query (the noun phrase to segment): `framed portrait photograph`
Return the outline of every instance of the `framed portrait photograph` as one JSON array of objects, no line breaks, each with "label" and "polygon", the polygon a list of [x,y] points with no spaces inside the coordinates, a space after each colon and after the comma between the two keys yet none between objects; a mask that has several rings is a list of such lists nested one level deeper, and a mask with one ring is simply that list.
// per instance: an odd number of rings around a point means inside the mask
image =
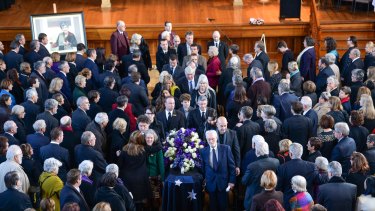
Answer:
[{"label": "framed portrait photograph", "polygon": [[65,54],[69,52],[76,52],[77,50],[76,45],[79,43],[83,43],[87,46],[86,34],[84,21],[84,17],[83,12],[75,12],[71,13],[66,13],[46,14],[34,15],[30,16],[31,27],[32,35],[33,39],[37,40],[40,33],[45,33],[48,39],[48,43],[45,47],[47,48],[50,53],[57,52],[61,54]]}]

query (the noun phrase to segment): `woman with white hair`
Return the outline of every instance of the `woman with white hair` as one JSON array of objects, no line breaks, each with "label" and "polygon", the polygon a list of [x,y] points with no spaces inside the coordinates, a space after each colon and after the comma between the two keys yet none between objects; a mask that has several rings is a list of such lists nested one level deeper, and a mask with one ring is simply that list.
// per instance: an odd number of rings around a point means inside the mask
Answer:
[{"label": "woman with white hair", "polygon": [[207,63],[207,69],[206,74],[208,78],[209,84],[209,86],[216,90],[219,80],[220,77],[222,72],[221,68],[221,64],[220,60],[218,56],[218,48],[214,46],[210,46],[208,51],[209,59]]},{"label": "woman with white hair", "polygon": [[130,44],[136,44],[141,52],[142,60],[143,60],[145,65],[147,69],[151,69],[152,67],[152,63],[150,54],[149,47],[147,43],[142,36],[142,35],[136,33],[134,34],[133,34],[130,42],[132,43]]},{"label": "woman with white hair", "polygon": [[118,159],[118,156],[116,156],[116,152],[120,151],[121,153],[121,149],[128,143],[128,139],[126,136],[125,131],[126,133],[127,124],[126,120],[122,118],[116,118],[114,122],[113,123],[113,130],[111,134],[110,133],[111,140],[109,152],[109,158],[110,162],[112,162],[116,163]]},{"label": "woman with white hair", "polygon": [[85,199],[87,203],[90,208],[94,207],[94,199],[96,188],[96,187],[93,183],[93,179],[92,181],[89,177],[91,176],[93,168],[93,162],[90,160],[84,160],[79,164],[78,169],[80,170],[81,174],[81,183],[80,187],[79,187],[82,192]]},{"label": "woman with white hair", "polygon": [[15,136],[20,142],[25,143],[26,141],[26,128],[25,124],[23,120],[25,116],[26,112],[24,107],[20,105],[16,105],[12,108],[11,113],[11,115],[9,119],[9,120],[13,120],[16,124],[18,128],[16,133]]},{"label": "woman with white hair", "polygon": [[332,95],[330,96],[334,96],[338,97],[339,95],[340,90],[339,89],[339,84],[340,86],[339,82],[335,76],[331,76],[327,78],[327,86],[326,91],[330,93]]},{"label": "woman with white hair", "polygon": [[[315,166],[318,171],[321,182],[323,184],[327,183],[329,179],[328,174],[328,166],[329,162],[328,162],[327,158],[320,156],[315,159]],[[313,186],[313,191],[312,196],[315,201],[316,201],[318,196],[319,190],[319,184],[314,183]]]},{"label": "woman with white hair", "polygon": [[314,202],[311,196],[307,191],[306,186],[306,180],[303,176],[297,175],[293,177],[292,176],[291,182],[292,190],[293,190],[295,194],[289,201],[291,210],[293,211],[302,210],[310,210],[311,208],[314,204]]},{"label": "woman with white hair", "polygon": [[191,106],[193,107],[197,107],[197,104],[199,96],[206,96],[207,98],[207,107],[209,107],[215,109],[216,109],[217,104],[216,99],[216,93],[214,89],[213,89],[209,86],[209,82],[207,76],[203,74],[201,74],[198,79],[197,85],[193,91],[192,93]]},{"label": "woman with white hair", "polygon": [[57,175],[59,171],[59,167],[61,167],[62,163],[58,160],[54,158],[49,158],[44,161],[43,170],[44,168],[44,172],[40,175],[39,180],[39,184],[41,188],[41,199],[48,198],[50,198],[54,200],[55,204],[55,210],[58,211],[60,210],[60,193],[64,185],[62,181]]}]

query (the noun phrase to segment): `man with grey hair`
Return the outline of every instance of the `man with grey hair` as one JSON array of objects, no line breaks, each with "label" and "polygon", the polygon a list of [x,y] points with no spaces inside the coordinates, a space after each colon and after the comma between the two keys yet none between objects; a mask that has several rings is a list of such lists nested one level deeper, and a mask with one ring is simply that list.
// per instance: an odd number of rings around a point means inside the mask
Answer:
[{"label": "man with grey hair", "polygon": [[320,93],[323,93],[321,92],[326,91],[327,85],[327,78],[331,76],[335,76],[335,75],[329,64],[329,62],[326,57],[321,57],[318,62],[319,73],[318,74],[316,77],[316,81],[315,82],[316,86],[316,90],[317,96],[320,96]]},{"label": "man with grey hair", "polygon": [[90,131],[86,131],[82,134],[81,139],[81,144],[77,145],[74,150],[75,159],[76,165],[79,165],[82,161],[87,160],[91,160],[94,164],[94,166],[92,176],[93,179],[95,184],[98,184],[99,180],[101,177],[105,172],[106,166],[108,165],[102,154],[98,151],[94,149],[96,138],[94,134]]},{"label": "man with grey hair", "polygon": [[290,93],[290,89],[288,81],[284,79],[282,79],[278,85],[278,89],[279,95],[275,95],[272,103],[276,110],[276,117],[277,117],[282,121],[292,116],[293,115],[291,111],[291,103],[297,101],[299,101],[298,97],[294,94]]},{"label": "man with grey hair", "polygon": [[357,186],[353,184],[346,183],[342,176],[342,168],[340,163],[336,161],[332,161],[328,167],[328,175],[329,179],[328,183],[319,186],[319,189],[317,203],[322,205],[329,210],[355,210],[356,203],[357,199]]},{"label": "man with grey hair", "polygon": [[[247,70],[247,78],[250,80],[251,80],[251,77],[250,72],[253,67],[256,67],[262,70],[263,72],[263,66],[261,62],[262,61],[256,60],[254,59],[252,55],[253,54],[248,53],[243,56],[243,61],[248,65]],[[252,81],[248,81],[250,82]],[[252,83],[248,83],[250,84]]]},{"label": "man with grey hair", "polygon": [[317,134],[317,129],[319,124],[318,120],[318,116],[315,110],[312,109],[312,101],[310,97],[308,96],[303,96],[300,101],[302,103],[303,109],[303,115],[311,120],[313,128],[312,129],[312,135],[314,138]]},{"label": "man with grey hair", "polygon": [[177,84],[180,89],[182,94],[185,93],[192,94],[192,93],[196,86],[197,85],[198,77],[196,77],[195,72],[195,68],[194,70],[191,66],[187,66],[184,70],[185,74],[185,77],[182,77],[177,83]]},{"label": "man with grey hair", "polygon": [[[43,58],[36,52],[38,52],[40,48],[40,44],[38,40],[32,40],[30,43],[30,51],[25,54],[24,56],[24,60],[30,64],[32,68],[36,61],[41,61]],[[20,50],[21,52],[21,48],[20,46]],[[20,55],[20,52],[19,53]]]},{"label": "man with grey hair", "polygon": [[[18,34],[15,36],[15,40],[19,45],[19,49],[18,54],[22,55],[23,57],[27,56],[25,54],[28,52],[26,51],[24,45],[26,44],[26,40],[24,34]],[[31,42],[30,44],[30,49],[31,47]],[[37,39],[36,41],[38,42]],[[39,52],[39,49],[38,50]]]},{"label": "man with grey hair", "polygon": [[15,137],[19,140],[21,144],[24,143],[26,143],[26,132],[25,125],[23,121],[24,117],[26,112],[24,107],[20,105],[14,105],[12,109],[11,110],[11,115],[9,119],[9,120],[13,120],[16,124],[18,129],[16,135],[15,133]]},{"label": "man with grey hair", "polygon": [[96,139],[96,144],[94,145],[94,149],[98,151],[104,155],[105,158],[108,152],[108,151],[107,134],[105,131],[107,125],[109,121],[108,116],[106,113],[102,112],[96,114],[95,119],[87,125],[86,130],[86,131],[90,131],[95,135]]},{"label": "man with grey hair", "polygon": [[78,135],[80,137],[85,130],[87,125],[91,122],[91,118],[88,116],[86,112],[90,109],[90,104],[88,99],[86,96],[82,96],[78,98],[76,103],[78,108],[72,113],[72,125],[73,129]]},{"label": "man with grey hair", "polygon": [[49,144],[50,143],[50,139],[46,136],[44,134],[46,130],[46,125],[44,120],[38,120],[33,124],[33,128],[35,132],[35,133],[27,135],[26,139],[27,143],[29,143],[33,149],[34,152],[33,157],[34,159],[39,160],[40,153],[40,149],[41,147]]},{"label": "man with grey hair", "polygon": [[206,134],[206,139],[209,144],[210,145],[200,150],[202,161],[202,165],[203,175],[205,179],[206,185],[206,190],[209,195],[209,199],[210,210],[215,210],[222,211],[227,210],[228,206],[227,202],[228,198],[227,192],[231,188],[233,188],[236,180],[235,173],[235,165],[231,151],[229,146],[217,143],[218,137],[216,130],[207,130],[205,136]]},{"label": "man with grey hair", "polygon": [[121,20],[118,20],[116,24],[117,29],[116,31],[112,33],[110,40],[111,48],[111,53],[118,56],[119,60],[120,59],[125,55],[129,54],[129,41],[127,32],[125,31],[126,27],[125,22]]},{"label": "man with grey hair", "polygon": [[355,69],[351,71],[351,84],[350,88],[351,90],[350,101],[353,108],[355,102],[356,102],[358,91],[360,87],[364,86],[363,82],[364,78],[364,74],[365,74],[363,70],[361,69]]},{"label": "man with grey hair", "polygon": [[255,153],[257,157],[256,161],[251,163],[247,166],[246,171],[242,179],[242,184],[247,186],[246,191],[244,202],[244,206],[246,210],[250,210],[252,199],[254,195],[259,193],[264,189],[260,185],[260,181],[263,174],[266,170],[271,170],[275,172],[280,164],[278,159],[269,157],[269,149],[268,144],[264,141],[259,141],[255,146]]},{"label": "man with grey hair", "polygon": [[356,145],[355,141],[351,138],[349,136],[349,132],[350,132],[348,124],[343,122],[340,122],[335,124],[334,129],[334,135],[338,142],[333,149],[331,155],[331,160],[333,161],[337,161],[341,164],[342,168],[342,173],[344,177],[349,173],[349,169],[351,168],[351,162],[350,158],[353,152],[356,151]]},{"label": "man with grey hair", "polygon": [[22,158],[23,156],[22,151],[20,147],[16,145],[13,145],[8,148],[6,155],[7,160],[1,163],[0,166],[0,178],[2,178],[0,181],[0,193],[5,191],[7,189],[4,181],[4,177],[8,172],[12,171],[16,171],[18,174],[20,178],[21,185],[21,189],[18,191],[22,191],[24,193],[28,194],[29,189],[30,185],[28,177],[24,171],[22,165],[21,167],[22,162]]},{"label": "man with grey hair", "polygon": [[11,120],[9,120],[5,122],[3,126],[4,133],[0,135],[1,136],[6,137],[8,140],[9,146],[12,145],[19,145],[21,144],[19,140],[15,137],[14,137],[17,132],[18,127],[17,126],[15,122]]},{"label": "man with grey hair", "polygon": [[270,60],[268,55],[266,52],[265,45],[263,41],[257,41],[254,46],[254,50],[256,54],[254,60],[257,60],[261,62],[263,67],[262,69],[263,75],[268,82],[270,75],[270,74],[268,70],[268,63]]},{"label": "man with grey hair", "polygon": [[330,96],[335,96],[339,97],[340,89],[339,91],[339,86],[340,84],[336,77],[333,75],[329,77],[328,77],[326,82],[327,84],[327,86],[326,91],[330,93],[332,95]]},{"label": "man with grey hair", "polygon": [[56,73],[53,69],[52,71],[53,62],[52,58],[48,56],[47,56],[43,58],[43,61],[45,64],[46,69],[44,74],[42,75],[44,76],[46,80],[46,83],[49,87],[50,82],[56,77]]},{"label": "man with grey hair", "polygon": [[[200,55],[199,52],[200,52],[199,45],[195,43],[192,43],[190,46],[190,48],[191,54],[184,56],[182,64],[182,68],[184,68],[186,67],[188,62],[194,60],[192,61],[196,62],[202,69],[203,67],[204,73],[207,69],[207,62],[206,58]],[[192,58],[193,54],[195,56],[197,56],[197,60],[196,60]]]},{"label": "man with grey hair", "polygon": [[340,74],[340,70],[337,64],[336,63],[336,56],[332,53],[329,53],[325,54],[325,56],[329,63],[329,65],[333,71],[335,75],[335,77],[340,83],[341,79]]},{"label": "man with grey hair", "polygon": [[39,83],[39,87],[35,89],[37,89],[39,100],[41,103],[46,102],[44,101],[48,99],[49,92],[48,91],[48,84],[46,79],[44,75],[45,72],[46,74],[46,66],[44,62],[42,61],[38,61],[34,63],[34,70],[30,75],[30,79],[31,77],[35,77],[38,79]]},{"label": "man with grey hair", "polygon": [[[72,121],[71,117],[67,116],[65,116],[60,119],[60,128],[63,132],[63,140],[61,144],[60,145],[65,148],[69,151],[69,157],[72,158],[74,158],[74,147],[79,144],[80,144],[80,138],[79,134],[74,131],[72,127]],[[72,166],[74,166],[74,160],[72,159],[70,159],[71,165]]]},{"label": "man with grey hair", "polygon": [[10,51],[6,54],[4,55],[3,59],[6,64],[7,69],[9,70],[14,68],[18,70],[16,71],[19,71],[20,65],[23,61],[23,56],[19,54],[18,55],[19,49],[20,47],[18,42],[16,40],[12,40],[10,44]]},{"label": "man with grey hair", "polygon": [[207,48],[208,50],[210,46],[214,46],[218,48],[218,56],[221,62],[221,66],[224,71],[226,64],[226,60],[228,56],[228,45],[224,42],[220,40],[220,32],[218,31],[214,31],[212,34],[212,36],[213,40],[208,42],[207,44]]},{"label": "man with grey hair", "polygon": [[188,116],[188,120],[187,122],[188,128],[196,128],[197,131],[201,138],[203,138],[204,134],[205,126],[206,121],[209,115],[209,114],[214,112],[214,109],[207,106],[208,102],[207,96],[203,95],[198,97],[198,101],[197,103],[198,107],[191,111],[190,112]]},{"label": "man with grey hair", "polygon": [[59,126],[59,122],[58,121],[53,115],[57,113],[58,106],[58,102],[56,100],[52,99],[47,99],[44,104],[45,111],[37,115],[36,120],[42,119],[45,121],[46,125],[46,132],[45,132],[47,137],[50,137],[50,133],[52,130],[54,128]]},{"label": "man with grey hair", "polygon": [[250,87],[247,91],[247,94],[252,104],[252,108],[255,109],[259,106],[258,105],[259,101],[261,101],[263,105],[264,103],[268,104],[270,101],[271,96],[271,92],[272,92],[270,84],[266,82],[262,72],[259,68],[253,67],[250,72],[250,75],[252,79],[252,83]]},{"label": "man with grey hair", "polygon": [[32,126],[36,119],[36,117],[41,111],[41,109],[39,105],[37,104],[38,100],[38,95],[37,91],[33,89],[30,89],[26,91],[26,101],[20,104],[20,105],[24,107],[27,112],[26,113],[23,120],[25,124],[26,130],[26,134],[30,134],[34,132],[33,128]]},{"label": "man with grey hair", "polygon": [[278,171],[278,180],[277,189],[284,193],[284,205],[286,210],[290,210],[290,206],[289,202],[290,198],[294,196],[294,193],[292,189],[290,181],[294,176],[299,175],[305,177],[307,184],[307,190],[312,196],[313,190],[313,184],[320,184],[321,182],[318,171],[315,167],[314,163],[309,162],[301,159],[303,152],[303,146],[298,143],[292,143],[289,148],[289,155],[291,160],[279,166]]},{"label": "man with grey hair", "polygon": [[360,50],[357,48],[353,48],[352,50],[351,48],[349,55],[349,59],[352,61],[347,66],[343,68],[341,76],[341,79],[342,85],[347,86],[351,86],[352,84],[352,71],[356,69],[363,69],[364,67],[364,63],[360,57]]},{"label": "man with grey hair", "polygon": [[[70,70],[70,67],[68,62],[66,61],[61,61],[59,66],[58,67],[60,71],[55,76],[63,80],[63,85],[61,89],[61,91],[66,97],[69,101],[64,103],[65,104],[72,102],[72,93],[70,83],[67,74],[69,74]],[[69,113],[72,111],[66,111]]]}]

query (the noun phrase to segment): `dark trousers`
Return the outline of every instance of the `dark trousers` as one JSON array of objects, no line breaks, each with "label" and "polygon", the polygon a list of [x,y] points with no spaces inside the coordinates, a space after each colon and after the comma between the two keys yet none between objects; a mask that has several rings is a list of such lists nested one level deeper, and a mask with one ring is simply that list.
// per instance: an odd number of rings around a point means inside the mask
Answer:
[{"label": "dark trousers", "polygon": [[225,190],[221,191],[218,191],[218,190],[214,192],[209,192],[209,206],[211,211],[226,211],[228,206],[228,194]]}]

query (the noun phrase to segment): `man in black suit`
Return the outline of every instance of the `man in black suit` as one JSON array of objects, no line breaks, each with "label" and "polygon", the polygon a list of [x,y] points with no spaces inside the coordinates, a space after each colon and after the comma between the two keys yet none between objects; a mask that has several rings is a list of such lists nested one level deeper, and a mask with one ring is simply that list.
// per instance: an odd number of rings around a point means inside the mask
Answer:
[{"label": "man in black suit", "polygon": [[262,63],[263,69],[262,69],[264,77],[268,81],[270,77],[270,72],[269,74],[268,67],[269,57],[265,51],[265,46],[263,41],[258,41],[255,43],[254,50],[256,54],[256,55],[254,59],[257,60],[258,60]]},{"label": "man in black suit", "polygon": [[362,69],[364,68],[364,64],[360,57],[360,51],[358,48],[354,48],[350,51],[349,55],[349,59],[351,59],[351,61],[348,66],[344,69],[342,69],[341,80],[344,86],[350,86],[352,85],[351,74],[354,69]]},{"label": "man in black suit", "polygon": [[327,210],[340,210],[344,211],[355,210],[356,203],[357,197],[356,198],[357,188],[355,184],[346,183],[342,176],[342,168],[340,163],[335,161],[329,162],[328,171],[328,175],[329,179],[328,183],[319,186],[318,198],[316,203],[323,205]]},{"label": "man in black suit", "polygon": [[95,184],[98,184],[99,180],[101,177],[105,172],[106,166],[108,165],[106,161],[101,153],[94,149],[96,138],[94,134],[90,131],[86,131],[82,134],[81,139],[81,144],[77,145],[75,148],[75,162],[77,166],[83,161],[86,160],[90,160],[92,161],[94,165],[92,175]]},{"label": "man in black suit", "polygon": [[317,96],[320,96],[320,94],[325,91],[326,91],[327,87],[327,78],[335,75],[329,64],[329,62],[325,57],[321,57],[319,60],[318,64],[319,72],[316,78],[316,83],[315,81],[316,87],[316,92]]},{"label": "man in black suit", "polygon": [[77,71],[79,72],[83,69],[84,65],[84,63],[86,59],[84,55],[86,50],[86,46],[82,43],[78,43],[77,46],[76,60],[75,60]]},{"label": "man in black suit", "polygon": [[129,138],[130,132],[130,121],[129,117],[124,111],[127,106],[128,102],[128,98],[124,95],[122,95],[118,97],[117,96],[116,101],[117,107],[108,114],[109,122],[107,128],[106,126],[106,130],[107,134],[112,134],[113,128],[113,122],[118,118],[122,118],[128,123],[126,127],[126,131],[124,132],[124,136],[128,138]]},{"label": "man in black suit", "polygon": [[50,134],[53,128],[60,126],[58,121],[53,115],[57,113],[58,103],[56,100],[52,99],[47,99],[44,104],[45,111],[37,115],[36,120],[42,119],[45,121],[46,125],[46,136],[50,137]]},{"label": "man in black suit", "polygon": [[107,134],[105,131],[107,125],[109,121],[108,116],[106,113],[102,112],[96,114],[95,119],[89,123],[86,127],[86,131],[90,131],[95,135],[96,139],[95,146],[94,144],[94,149],[98,151],[103,154],[104,157],[106,157],[108,150],[109,142],[107,142]]},{"label": "man in black suit", "polygon": [[288,48],[287,43],[283,40],[282,40],[278,42],[277,47],[278,51],[280,51],[283,55],[282,60],[281,71],[285,71],[288,72],[288,63],[292,61],[294,61],[294,55],[293,51],[292,51]]},{"label": "man in black suit", "polygon": [[176,53],[174,49],[170,49],[168,45],[168,41],[166,39],[162,39],[161,41],[160,39],[160,48],[158,48],[156,55],[156,63],[157,69],[159,72],[159,74],[162,70],[164,65],[168,64],[168,61],[171,55]]},{"label": "man in black suit", "polygon": [[241,154],[240,152],[240,157],[244,158],[246,153],[252,148],[252,139],[254,135],[258,135],[260,131],[260,125],[256,123],[251,120],[253,113],[253,109],[249,106],[243,106],[240,111],[240,116],[242,120],[243,118],[243,124],[237,129],[237,133]]},{"label": "man in black suit", "polygon": [[[191,31],[187,31],[185,34],[185,42],[178,45],[178,49],[177,49],[179,65],[182,65],[184,57],[191,54],[191,52],[190,45],[194,43],[194,33]],[[201,54],[201,46],[198,45],[199,52],[197,53],[200,54]]]},{"label": "man in black suit", "polygon": [[79,144],[80,144],[80,138],[76,132],[72,129],[72,121],[70,116],[65,116],[60,119],[60,127],[64,134],[62,143],[60,145],[69,151],[70,165],[71,167],[75,166],[74,161],[74,147]]},{"label": "man in black suit", "polygon": [[177,55],[175,54],[171,54],[169,58],[169,64],[165,64],[162,69],[162,71],[166,71],[173,76],[173,80],[176,82],[185,76],[184,71],[182,67],[178,65]]},{"label": "man in black suit", "polygon": [[216,124],[218,133],[218,143],[221,144],[228,145],[231,149],[232,154],[234,159],[235,165],[236,176],[238,176],[240,173],[241,160],[240,153],[240,148],[236,133],[234,130],[228,129],[228,123],[226,118],[222,116],[217,119],[217,120]]},{"label": "man in black suit", "polygon": [[161,111],[156,114],[156,118],[162,123],[165,133],[166,134],[170,132],[170,130],[177,130],[181,128],[185,128],[185,118],[183,113],[177,110],[175,110],[175,100],[173,96],[170,96],[165,99],[165,109]]},{"label": "man in black suit", "polygon": [[51,136],[51,142],[47,145],[40,148],[40,158],[43,164],[46,159],[47,159],[52,157],[58,160],[62,163],[62,167],[61,165],[58,172],[58,176],[65,182],[66,180],[66,176],[67,172],[70,167],[69,154],[68,150],[60,146],[60,144],[63,140],[63,131],[59,128],[57,127],[52,130],[50,134]]},{"label": "man in black suit", "polygon": [[29,78],[34,77],[39,80],[39,88],[37,88],[38,96],[38,104],[41,105],[48,99],[48,95],[49,95],[47,83],[46,79],[43,75],[46,71],[46,66],[44,62],[42,61],[38,61],[34,63],[34,70],[31,74]]},{"label": "man in black suit", "polygon": [[32,125],[33,127],[35,132],[31,134],[27,135],[26,139],[27,143],[31,145],[32,148],[34,153],[33,156],[34,159],[40,161],[40,148],[50,143],[50,139],[46,136],[44,134],[46,130],[46,125],[44,120],[38,120],[33,124]]},{"label": "man in black suit", "polygon": [[6,137],[8,140],[9,146],[12,145],[20,145],[20,141],[13,136],[17,133],[17,126],[15,122],[11,120],[9,120],[5,122],[3,126],[4,133],[0,135],[1,136]]},{"label": "man in black suit", "polygon": [[347,39],[347,43],[348,49],[344,54],[341,59],[340,62],[339,66],[341,71],[347,68],[352,61],[351,60],[349,57],[351,50],[357,47],[357,40],[356,36],[349,36]]},{"label": "man in black suit", "polygon": [[117,92],[113,91],[113,89],[115,85],[116,82],[114,77],[110,76],[107,76],[104,80],[103,85],[104,83],[104,87],[103,87],[98,90],[101,96],[99,101],[98,104],[98,105],[102,107],[104,112],[109,113],[112,109],[112,104],[114,104],[116,99],[119,95]]},{"label": "man in black suit", "polygon": [[48,38],[46,34],[44,33],[40,33],[38,36],[38,40],[40,43],[40,48],[38,52],[38,53],[42,58],[46,57],[50,57],[51,56],[47,48],[45,47],[48,43]]},{"label": "man in black suit", "polygon": [[47,85],[49,88],[49,86],[51,82],[56,76],[56,74],[54,70],[52,70],[53,62],[52,58],[50,57],[45,57],[44,56],[43,61],[45,64],[46,69],[44,74],[43,72],[43,75],[45,79]]},{"label": "man in black suit", "polygon": [[216,46],[218,49],[218,56],[221,62],[222,68],[224,70],[226,66],[226,60],[228,56],[228,45],[224,42],[220,41],[220,35],[219,31],[214,31],[212,35],[213,39],[213,40],[208,42],[207,44],[207,48],[208,50],[210,46]]},{"label": "man in black suit", "polygon": [[133,112],[136,117],[140,115],[144,114],[145,108],[150,104],[147,96],[146,91],[141,85],[140,87],[140,74],[137,72],[133,72],[131,76],[132,80],[132,83],[125,84],[124,87],[128,88],[131,92],[131,96],[129,100],[130,104],[131,102],[133,106]]},{"label": "man in black suit", "polygon": [[10,172],[6,173],[4,178],[3,179],[7,190],[3,191],[5,192],[0,193],[0,210],[21,210],[32,209],[32,204],[28,195],[19,190],[21,189],[20,184],[21,184],[20,179],[20,177],[17,171],[8,171]]},{"label": "man in black suit", "polygon": [[298,101],[298,97],[290,92],[290,86],[287,80],[281,80],[278,86],[278,89],[279,95],[275,95],[272,103],[276,110],[276,117],[283,121],[288,118],[292,116],[291,109],[291,103],[295,101]]},{"label": "man in black suit", "polygon": [[118,73],[115,68],[115,62],[111,60],[107,60],[104,65],[104,67],[105,71],[99,75],[99,81],[100,87],[103,87],[104,85],[104,80],[105,78],[110,76],[114,78],[115,80],[115,85],[113,89],[113,90],[118,91],[121,89],[121,79]]},{"label": "man in black suit", "polygon": [[84,96],[78,98],[76,103],[78,108],[72,113],[72,124],[73,130],[81,136],[81,135],[85,130],[87,125],[91,122],[91,118],[88,116],[86,112],[90,109],[90,104],[88,98]]},{"label": "man in black suit", "polygon": [[10,51],[6,54],[5,54],[3,59],[6,64],[8,70],[14,68],[18,70],[19,72],[20,65],[23,61],[23,56],[19,54],[18,55],[19,49],[19,44],[17,41],[13,40],[10,45],[10,47],[11,51]]},{"label": "man in black suit", "polygon": [[129,67],[130,66],[134,64],[138,67],[137,68],[138,71],[141,75],[141,79],[144,80],[145,83],[147,87],[147,85],[150,81],[150,77],[147,69],[145,65],[141,59],[141,51],[139,50],[134,50],[132,56],[132,60],[128,63],[124,65],[125,69],[124,70],[126,76],[129,73],[127,72]]},{"label": "man in black suit", "polygon": [[[255,60],[251,54],[245,54],[243,57],[244,62],[248,65],[247,70],[247,77],[249,81],[250,82],[252,81],[250,74],[251,69],[254,67],[256,67],[260,69],[264,72],[263,65],[260,60]],[[248,83],[250,84],[252,83]]]},{"label": "man in black suit", "polygon": [[0,40],[0,59],[3,59],[4,55],[3,53],[4,49],[4,45]]},{"label": "man in black suit", "polygon": [[303,115],[311,120],[312,126],[312,136],[315,137],[317,136],[317,129],[319,125],[318,118],[318,116],[315,110],[312,109],[312,102],[311,98],[307,96],[303,96],[300,102],[302,103],[303,107]]},{"label": "man in black suit", "polygon": [[199,96],[198,99],[198,103],[197,103],[199,107],[189,112],[187,126],[188,124],[188,128],[195,128],[199,135],[202,140],[204,137],[204,131],[205,127],[204,126],[206,122],[208,115],[209,112],[213,112],[214,109],[207,107],[207,97],[205,96]]},{"label": "man in black suit", "polygon": [[313,193],[313,184],[320,184],[319,174],[315,167],[314,163],[309,162],[301,159],[303,152],[303,146],[298,143],[292,143],[289,148],[289,155],[291,160],[279,166],[277,172],[278,172],[277,177],[278,175],[277,190],[284,192],[284,206],[286,210],[290,210],[290,206],[289,202],[290,198],[294,196],[294,193],[291,186],[291,178],[298,175],[305,177],[307,183],[306,184],[307,191],[311,194]]},{"label": "man in black suit", "polygon": [[[72,96],[72,92],[70,84],[68,77],[68,75],[70,71],[69,63],[66,61],[61,61],[59,66],[59,70],[61,70],[56,74],[56,78],[57,77],[63,80],[63,87],[62,85],[61,91],[66,97],[69,101],[70,102],[72,102],[73,98]],[[69,102],[64,102],[67,103]]]},{"label": "man in black suit", "polygon": [[26,91],[26,98],[27,100],[21,104],[25,109],[27,111],[23,120],[25,122],[26,128],[26,133],[29,134],[34,132],[34,130],[32,126],[34,123],[36,119],[36,116],[41,112],[41,108],[40,107],[37,103],[38,99],[38,94],[35,90],[31,89],[30,89]]},{"label": "man in black suit", "polygon": [[368,134],[366,145],[367,143],[367,150],[363,153],[367,160],[369,164],[370,168],[370,173],[371,175],[375,174],[375,134],[370,134],[369,136]]},{"label": "man in black suit", "polygon": [[95,61],[97,57],[96,50],[91,48],[87,50],[87,56],[88,56],[84,63],[84,68],[86,68],[90,69],[92,74],[92,78],[90,80],[93,82],[94,86],[98,86],[99,84],[99,69],[95,62]]},{"label": "man in black suit", "polygon": [[30,43],[30,51],[25,54],[24,56],[24,60],[29,63],[32,68],[34,67],[34,63],[37,61],[42,61],[43,59],[38,53],[38,52],[40,48],[40,44],[38,40],[32,40]]},{"label": "man in black suit", "polygon": [[65,204],[72,203],[77,203],[81,211],[89,211],[90,209],[83,195],[83,194],[79,188],[82,182],[81,173],[78,169],[71,169],[67,174],[67,181],[63,189],[61,190],[60,195],[60,210],[61,208],[61,211]]},{"label": "man in black suit", "polygon": [[355,69],[351,71],[351,83],[352,81],[350,88],[351,89],[350,100],[351,106],[354,107],[354,103],[356,102],[359,88],[363,86],[364,86],[363,79],[364,81],[364,71],[361,69]]},{"label": "man in black suit", "polygon": [[282,135],[284,139],[289,139],[294,143],[300,143],[303,147],[304,145],[304,151],[307,152],[307,142],[310,137],[312,137],[312,132],[313,126],[311,121],[309,118],[302,115],[303,110],[303,106],[301,102],[297,101],[291,103],[291,109],[293,116],[290,117],[286,119],[282,125],[281,130]]},{"label": "man in black suit", "polygon": [[349,172],[350,167],[351,169],[351,161],[350,159],[353,152],[356,151],[356,144],[354,140],[352,138],[348,137],[350,131],[349,128],[348,124],[343,122],[340,122],[335,124],[334,129],[334,135],[338,142],[335,146],[332,151],[331,157],[331,161],[337,161],[341,164],[342,168],[342,172],[343,176],[346,176]]},{"label": "man in black suit", "polygon": [[15,36],[15,40],[19,43],[20,48],[19,49],[18,55],[19,54],[23,56],[25,56],[25,55],[27,52],[25,48],[24,47],[25,43],[26,45],[26,40],[24,35],[22,34],[18,34]]},{"label": "man in black suit", "polygon": [[180,89],[182,94],[185,93],[192,94],[192,93],[196,86],[197,85],[198,77],[195,76],[195,68],[194,70],[191,66],[189,66],[184,69],[185,77],[182,77],[177,83],[177,84]]}]

